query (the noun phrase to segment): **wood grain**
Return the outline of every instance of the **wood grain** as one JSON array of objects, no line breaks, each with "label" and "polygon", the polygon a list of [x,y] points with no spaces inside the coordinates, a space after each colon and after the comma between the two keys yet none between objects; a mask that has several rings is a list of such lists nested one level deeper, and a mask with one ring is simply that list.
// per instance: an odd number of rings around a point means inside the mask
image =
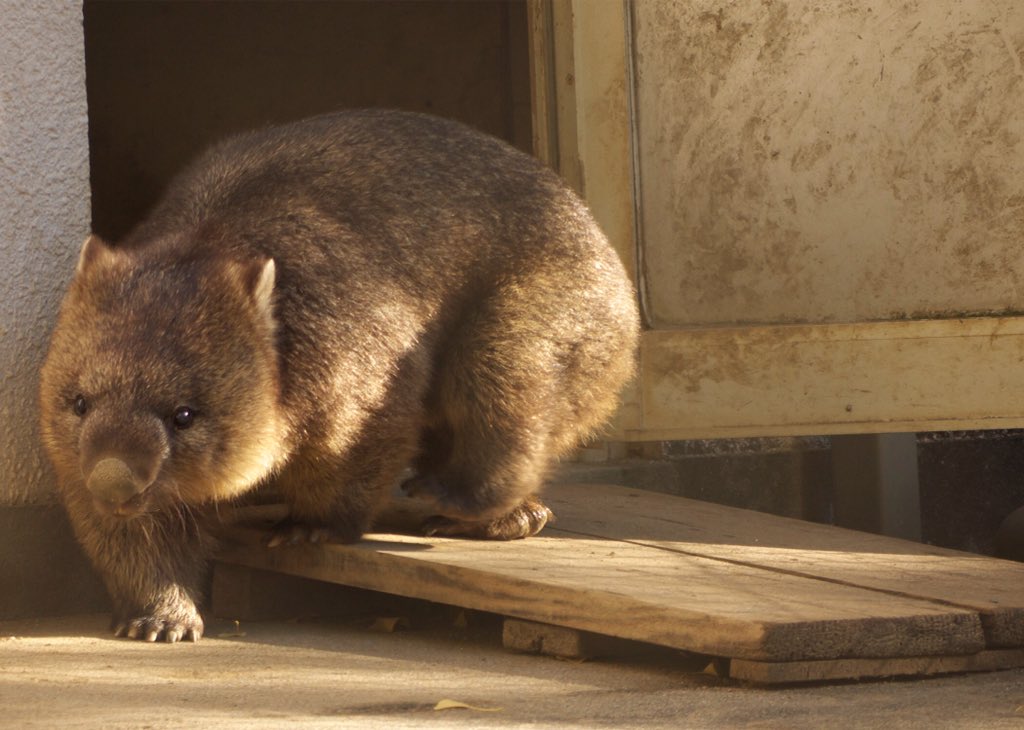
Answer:
[{"label": "wood grain", "polygon": [[1024,564],[929,546],[908,541],[650,492],[598,485],[559,485],[545,495],[558,520],[552,530],[625,541],[848,585],[967,608],[980,614],[989,648],[1024,646]]},{"label": "wood grain", "polygon": [[729,664],[729,676],[734,679],[766,684],[782,684],[849,679],[882,678],[905,676],[927,676],[941,674],[1000,670],[1024,666],[1024,650],[1016,649],[982,651],[974,655],[930,657],[904,657],[881,659],[846,659],[797,662],[762,662],[734,659]]}]

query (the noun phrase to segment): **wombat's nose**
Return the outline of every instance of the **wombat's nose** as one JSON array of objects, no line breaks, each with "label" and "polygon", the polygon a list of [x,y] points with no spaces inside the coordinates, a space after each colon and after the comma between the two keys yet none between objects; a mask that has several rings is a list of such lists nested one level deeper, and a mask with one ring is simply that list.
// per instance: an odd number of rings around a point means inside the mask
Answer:
[{"label": "wombat's nose", "polygon": [[92,468],[87,480],[87,487],[94,497],[113,505],[121,505],[143,490],[146,485],[137,480],[131,468],[124,462],[117,458],[109,457],[101,460]]}]

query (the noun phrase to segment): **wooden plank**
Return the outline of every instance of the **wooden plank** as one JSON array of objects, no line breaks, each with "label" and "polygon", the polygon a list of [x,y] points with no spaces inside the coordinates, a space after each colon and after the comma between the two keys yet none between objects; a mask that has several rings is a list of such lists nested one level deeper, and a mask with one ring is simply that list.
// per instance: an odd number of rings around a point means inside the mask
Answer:
[{"label": "wooden plank", "polygon": [[573,131],[581,176],[580,188],[602,229],[620,256],[631,280],[636,281],[635,207],[633,200],[633,162],[630,134],[631,119],[626,64],[627,57],[625,4],[595,3],[590,0],[577,0],[573,3],[571,40],[574,59],[572,88],[575,92],[572,104],[577,111],[571,120],[577,127]]},{"label": "wooden plank", "polygon": [[567,533],[608,538],[815,578],[835,583],[960,606],[980,613],[989,647],[1015,647],[1024,645],[1024,564],[934,547],[912,542],[651,492],[599,485],[559,485],[546,492],[545,499],[555,512],[557,528]]},{"label": "wooden plank", "polygon": [[765,684],[780,684],[873,678],[887,678],[905,676],[928,676],[941,674],[1003,670],[1024,666],[1024,650],[1016,649],[982,651],[973,655],[929,657],[905,657],[881,659],[846,659],[797,662],[761,662],[735,659],[729,662],[729,678]]},{"label": "wooden plank", "polygon": [[[619,255],[631,280],[640,292],[639,281],[634,163],[632,139],[631,88],[627,66],[628,14],[626,3],[573,0],[572,5],[572,34],[555,40],[571,41],[574,61],[574,95],[571,101],[576,113],[558,118],[560,126],[573,125],[572,135],[575,140],[580,189],[600,226]],[[634,429],[640,424],[641,394],[638,380],[623,387],[618,412],[606,431],[608,438],[622,439],[627,429]]]},{"label": "wooden plank", "polygon": [[[855,658],[805,661],[771,662],[736,659],[714,662],[718,674],[738,680],[763,684],[782,684],[911,676],[929,676],[941,674],[1003,670],[1024,666],[1024,650],[1020,649],[985,650],[976,654],[944,656],[880,658]],[[574,659],[588,659],[596,657],[634,657],[642,659],[651,656],[643,650],[653,645],[630,642],[584,631],[514,619],[506,619],[503,628],[502,643],[507,650]],[[701,669],[710,663],[705,655],[687,655],[676,653],[672,663],[684,665],[692,671]]]},{"label": "wooden plank", "polygon": [[558,144],[554,58],[553,20],[551,0],[527,0],[527,28],[529,47],[533,149],[534,155],[548,166],[556,169],[558,160]]},{"label": "wooden plank", "polygon": [[554,169],[578,192],[583,191],[583,173],[577,146],[577,106],[575,89],[574,28],[574,9],[571,3],[564,0],[527,0],[527,25],[530,48],[531,91],[534,153],[540,160]]},{"label": "wooden plank", "polygon": [[634,440],[645,440],[836,433],[858,433],[1023,427],[1024,421],[1024,318],[985,318],[838,324],[766,326],[644,331],[640,349],[642,399],[640,427],[622,436]]},{"label": "wooden plank", "polygon": [[554,528],[528,540],[504,543],[372,534],[359,544],[262,548],[260,530],[235,528],[230,533],[236,544],[226,546],[219,557],[228,562],[430,600],[702,653],[769,661],[835,658],[850,656],[934,655],[974,653],[985,647],[979,619],[974,611],[842,585],[614,539],[569,534]]}]

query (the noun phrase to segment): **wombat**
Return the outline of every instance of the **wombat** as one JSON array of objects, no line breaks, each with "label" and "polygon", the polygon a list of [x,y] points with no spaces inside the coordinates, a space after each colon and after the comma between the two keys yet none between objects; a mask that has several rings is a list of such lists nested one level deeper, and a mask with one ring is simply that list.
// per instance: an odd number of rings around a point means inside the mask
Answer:
[{"label": "wombat", "polygon": [[633,289],[617,256],[578,197],[534,158],[455,122],[411,113],[365,110],[330,114],[231,138],[209,150],[175,179],[150,215],[116,246],[91,236],[82,247],[41,374],[41,430],[75,534],[104,579],[114,602],[116,635],[170,642],[200,638],[204,625],[196,607],[214,542],[208,521],[217,504],[269,483],[290,505],[291,518],[273,541],[358,540],[396,484],[433,503],[428,533],[498,539],[526,537],[542,529],[550,514],[536,496],[551,462],[599,428],[615,407],[619,389],[632,374],[639,324]]}]

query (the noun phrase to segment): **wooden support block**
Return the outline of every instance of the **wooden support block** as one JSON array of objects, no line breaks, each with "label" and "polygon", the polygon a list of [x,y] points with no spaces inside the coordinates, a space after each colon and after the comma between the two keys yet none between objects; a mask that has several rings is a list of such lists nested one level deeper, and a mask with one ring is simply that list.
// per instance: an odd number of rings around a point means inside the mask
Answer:
[{"label": "wooden support block", "polygon": [[616,661],[655,662],[678,669],[695,672],[703,670],[715,658],[705,655],[676,650],[650,643],[627,640],[601,634],[542,623],[506,618],[503,623],[503,647],[510,651],[538,654],[566,659],[585,660],[601,658]]},{"label": "wooden support block", "polygon": [[942,674],[1001,670],[1024,666],[1024,649],[1003,650],[990,650],[971,655],[928,657],[904,657],[873,659],[848,659],[788,662],[762,662],[734,659],[729,664],[729,678],[764,684],[779,684],[908,676],[928,676]]},{"label": "wooden support block", "polygon": [[592,633],[559,626],[515,619],[504,619],[502,641],[505,648],[509,650],[568,658],[585,659],[600,655],[601,640],[609,638]]}]

